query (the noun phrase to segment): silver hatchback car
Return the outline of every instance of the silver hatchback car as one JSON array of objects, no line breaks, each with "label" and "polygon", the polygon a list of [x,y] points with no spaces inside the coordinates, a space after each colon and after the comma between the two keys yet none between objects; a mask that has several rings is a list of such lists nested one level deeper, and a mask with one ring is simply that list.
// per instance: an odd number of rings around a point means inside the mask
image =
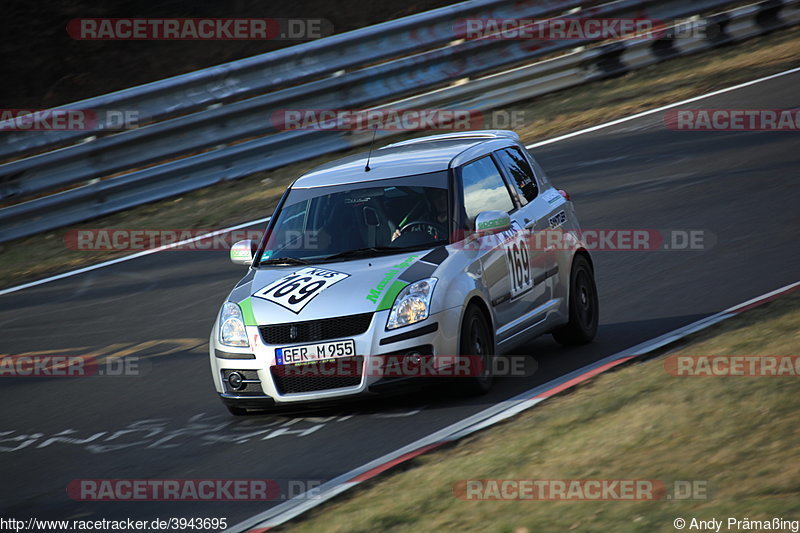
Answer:
[{"label": "silver hatchback car", "polygon": [[[232,414],[241,415],[250,411],[323,402],[382,390],[407,380],[376,371],[373,363],[390,356],[413,365],[462,357],[483,362],[481,369],[457,380],[465,391],[483,393],[491,387],[493,357],[547,332],[564,345],[591,342],[597,330],[599,306],[592,260],[580,238],[580,229],[569,195],[553,187],[542,169],[512,131],[492,130],[437,135],[405,141],[326,164],[301,176],[285,191],[261,241],[239,241],[230,249],[232,262],[249,266],[248,274],[235,286],[220,310],[210,336],[210,359],[215,389]],[[336,372],[323,372],[333,362]]]}]

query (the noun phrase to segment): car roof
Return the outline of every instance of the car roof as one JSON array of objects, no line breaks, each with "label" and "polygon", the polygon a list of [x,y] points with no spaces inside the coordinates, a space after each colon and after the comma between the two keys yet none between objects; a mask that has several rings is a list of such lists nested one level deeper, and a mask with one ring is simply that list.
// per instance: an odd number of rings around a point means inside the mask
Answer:
[{"label": "car roof", "polygon": [[412,139],[392,144],[372,151],[369,161],[370,171],[365,171],[368,152],[364,152],[327,163],[308,172],[296,180],[291,188],[308,188],[355,183],[421,174],[447,170],[452,160],[468,149],[486,142],[499,139],[520,139],[514,132],[501,130],[482,131],[453,133]]}]

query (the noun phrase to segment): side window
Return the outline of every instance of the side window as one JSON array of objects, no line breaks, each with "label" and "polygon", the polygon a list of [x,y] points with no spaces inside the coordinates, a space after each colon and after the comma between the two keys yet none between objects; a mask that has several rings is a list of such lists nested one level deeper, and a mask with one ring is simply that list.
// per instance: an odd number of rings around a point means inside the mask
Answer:
[{"label": "side window", "polygon": [[489,155],[464,166],[461,172],[461,176],[464,194],[464,206],[468,220],[473,221],[476,215],[482,211],[495,210],[510,212],[515,208],[508,189],[494,162]]},{"label": "side window", "polygon": [[512,179],[514,185],[523,204],[531,201],[538,195],[538,188],[534,174],[527,160],[518,148],[508,148],[494,152]]}]

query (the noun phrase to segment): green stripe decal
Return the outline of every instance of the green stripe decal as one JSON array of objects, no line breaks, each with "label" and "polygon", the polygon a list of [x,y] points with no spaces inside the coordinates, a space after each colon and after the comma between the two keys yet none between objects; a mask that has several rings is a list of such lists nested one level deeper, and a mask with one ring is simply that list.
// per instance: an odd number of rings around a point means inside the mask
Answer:
[{"label": "green stripe decal", "polygon": [[[402,262],[393,266],[385,274],[379,283],[366,295],[366,299],[378,305],[377,310],[385,309],[390,307],[396,292],[392,293],[391,287],[388,294],[384,293],[381,299],[381,295],[390,281],[408,270],[411,265],[419,258],[419,255],[411,255]],[[385,300],[389,295],[393,299],[387,304]]]},{"label": "green stripe decal", "polygon": [[378,305],[376,311],[380,311],[392,308],[392,306],[398,293],[409,284],[401,281],[394,281],[386,292],[381,300]]},{"label": "green stripe decal", "polygon": [[252,308],[251,298],[249,297],[239,303],[242,313],[245,326],[246,325],[252,326],[256,326],[257,324]]}]

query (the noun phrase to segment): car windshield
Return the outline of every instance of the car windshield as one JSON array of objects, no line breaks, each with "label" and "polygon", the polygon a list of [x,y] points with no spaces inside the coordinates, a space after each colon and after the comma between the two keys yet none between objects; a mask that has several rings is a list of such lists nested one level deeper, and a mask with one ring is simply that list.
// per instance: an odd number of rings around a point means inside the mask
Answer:
[{"label": "car windshield", "polygon": [[352,184],[307,188],[295,188],[290,191],[275,220],[258,263],[265,264],[320,262],[364,257],[430,247],[448,242],[449,224],[447,171]]}]

